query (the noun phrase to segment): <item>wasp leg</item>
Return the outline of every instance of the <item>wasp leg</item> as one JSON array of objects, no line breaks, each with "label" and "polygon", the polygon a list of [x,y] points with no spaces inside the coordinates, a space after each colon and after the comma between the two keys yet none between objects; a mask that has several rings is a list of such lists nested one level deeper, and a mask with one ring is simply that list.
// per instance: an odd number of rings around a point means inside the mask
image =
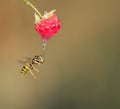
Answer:
[{"label": "wasp leg", "polygon": [[30,74],[32,75],[34,79],[37,79],[35,75],[34,74],[30,68],[29,70]]},{"label": "wasp leg", "polygon": [[32,68],[37,72],[39,72],[39,70],[35,67]]}]

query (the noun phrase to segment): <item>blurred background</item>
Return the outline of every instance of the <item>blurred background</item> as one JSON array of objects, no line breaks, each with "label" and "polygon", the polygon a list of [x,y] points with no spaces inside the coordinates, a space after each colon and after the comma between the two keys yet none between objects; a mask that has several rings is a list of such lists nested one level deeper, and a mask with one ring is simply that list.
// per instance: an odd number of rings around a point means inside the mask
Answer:
[{"label": "blurred background", "polygon": [[42,54],[42,42],[41,38],[38,34],[33,28],[34,18],[34,11],[21,0],[11,0],[9,1],[1,0],[0,7],[0,74],[0,109],[120,109],[120,69],[120,4],[120,0],[62,0],[58,1],[52,0],[30,0],[43,14],[45,10],[46,11],[50,11],[56,8],[56,12],[61,22],[61,28],[59,32],[54,36],[49,39],[46,50],[46,61],[44,65],[40,66],[39,73],[35,72],[36,77],[37,75],[37,80],[34,80],[32,76],[28,72],[23,78],[20,74],[21,69],[23,65],[17,62],[17,60],[22,60],[26,57],[33,57],[37,54]]}]

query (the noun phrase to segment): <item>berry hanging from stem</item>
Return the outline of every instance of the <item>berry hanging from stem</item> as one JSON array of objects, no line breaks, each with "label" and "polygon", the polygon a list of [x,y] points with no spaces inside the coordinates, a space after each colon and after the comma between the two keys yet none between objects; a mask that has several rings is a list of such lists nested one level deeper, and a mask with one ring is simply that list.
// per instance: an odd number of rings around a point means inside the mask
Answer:
[{"label": "berry hanging from stem", "polygon": [[49,12],[45,12],[43,16],[41,14],[33,4],[27,0],[24,0],[26,3],[28,5],[35,10],[35,18],[34,27],[38,33],[39,33],[42,38],[43,42],[43,50],[45,50],[46,45],[49,38],[55,34],[57,33],[60,28],[60,21],[57,16],[54,12],[56,11],[54,10],[53,10]]}]

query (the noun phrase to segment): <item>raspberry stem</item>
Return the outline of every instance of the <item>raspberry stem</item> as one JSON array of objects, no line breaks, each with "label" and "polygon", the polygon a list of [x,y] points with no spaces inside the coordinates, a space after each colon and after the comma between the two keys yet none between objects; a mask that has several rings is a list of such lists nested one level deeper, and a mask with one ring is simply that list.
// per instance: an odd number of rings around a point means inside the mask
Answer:
[{"label": "raspberry stem", "polygon": [[27,3],[26,4],[30,6],[31,8],[35,10],[35,11],[39,16],[42,20],[42,15],[41,14],[37,9],[30,1],[26,0],[23,1]]}]

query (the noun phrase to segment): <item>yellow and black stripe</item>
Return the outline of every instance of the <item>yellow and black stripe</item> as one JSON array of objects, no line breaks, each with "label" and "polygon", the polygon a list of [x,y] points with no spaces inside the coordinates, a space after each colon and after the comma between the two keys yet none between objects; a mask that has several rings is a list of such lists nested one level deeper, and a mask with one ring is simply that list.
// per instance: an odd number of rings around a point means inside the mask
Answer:
[{"label": "yellow and black stripe", "polygon": [[21,73],[23,75],[25,75],[29,69],[30,68],[26,65],[24,66],[23,67]]}]

